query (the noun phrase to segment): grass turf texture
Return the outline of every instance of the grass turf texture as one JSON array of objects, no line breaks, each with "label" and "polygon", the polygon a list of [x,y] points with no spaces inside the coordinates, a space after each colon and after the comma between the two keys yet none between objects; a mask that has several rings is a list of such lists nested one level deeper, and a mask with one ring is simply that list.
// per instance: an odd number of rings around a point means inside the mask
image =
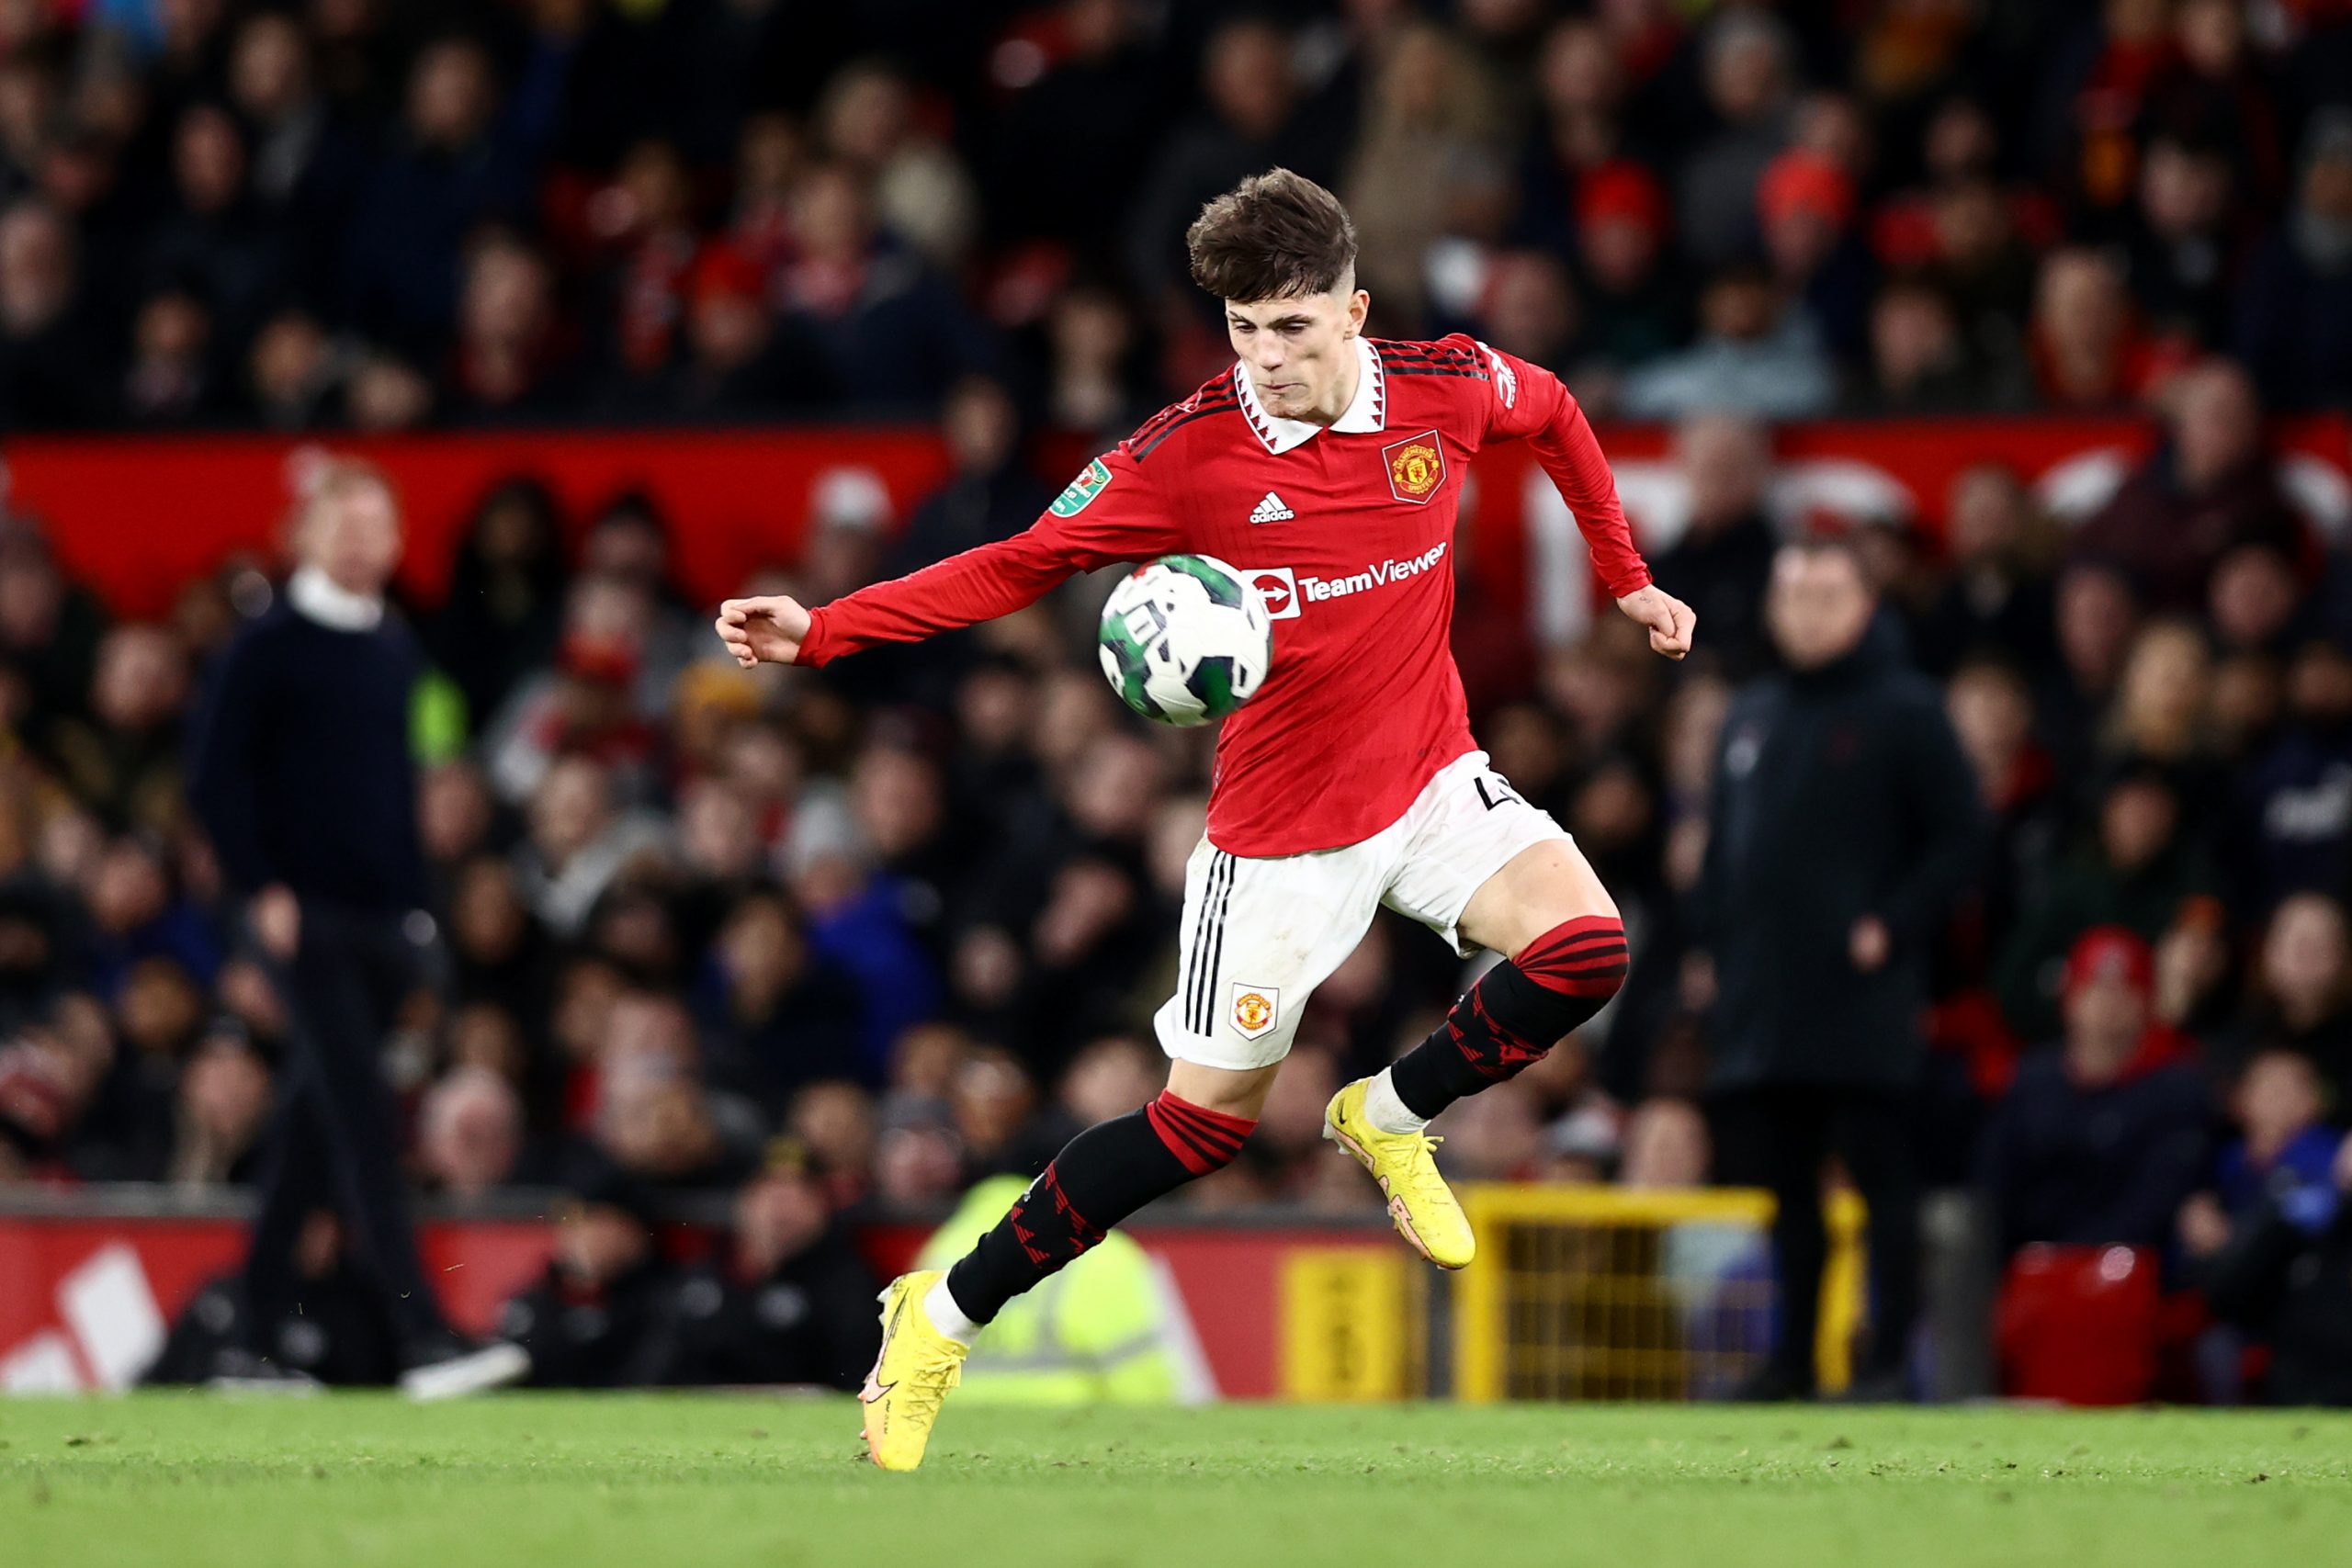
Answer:
[{"label": "grass turf texture", "polygon": [[85,1402],[0,1401],[0,1562],[48,1568],[99,1564],[457,1568],[470,1564],[868,1564],[1039,1568],[1125,1563],[1206,1568],[1395,1564],[1830,1565],[2327,1563],[2352,1555],[2352,1417],[2309,1414],[1577,1406],[1232,1407],[1195,1411],[1032,1412],[951,1404],[922,1472],[887,1476],[864,1464],[848,1401],[717,1397],[522,1395],[419,1409],[379,1395],[234,1403],[191,1394]]}]

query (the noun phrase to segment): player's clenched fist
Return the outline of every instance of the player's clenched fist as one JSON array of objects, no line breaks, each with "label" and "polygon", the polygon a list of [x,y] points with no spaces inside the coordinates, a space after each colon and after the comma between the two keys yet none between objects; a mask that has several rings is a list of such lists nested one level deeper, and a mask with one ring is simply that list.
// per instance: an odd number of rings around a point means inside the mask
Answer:
[{"label": "player's clenched fist", "polygon": [[795,662],[810,626],[810,613],[796,600],[786,595],[771,595],[724,601],[714,628],[740,666],[748,670],[762,661],[787,664]]},{"label": "player's clenched fist", "polygon": [[1648,629],[1653,650],[1671,659],[1681,660],[1691,650],[1696,614],[1686,604],[1651,584],[1616,600],[1623,614]]}]

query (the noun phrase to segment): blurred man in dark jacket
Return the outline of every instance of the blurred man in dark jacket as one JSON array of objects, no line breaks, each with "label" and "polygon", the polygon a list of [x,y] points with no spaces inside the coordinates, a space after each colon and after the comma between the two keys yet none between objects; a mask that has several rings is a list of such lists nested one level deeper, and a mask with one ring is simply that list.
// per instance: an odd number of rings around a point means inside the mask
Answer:
[{"label": "blurred man in dark jacket", "polygon": [[691,1271],[674,1292],[654,1362],[653,1378],[665,1384],[828,1384],[846,1391],[858,1388],[879,1347],[879,1323],[874,1303],[879,1283],[844,1232],[833,1224],[823,1190],[797,1165],[779,1165],[754,1178],[736,1198],[732,1237],[723,1255]]},{"label": "blurred man in dark jacket", "polygon": [[[397,1340],[380,1291],[348,1257],[341,1226],[330,1210],[311,1212],[303,1224],[298,1247],[296,1297],[278,1305],[260,1329],[260,1339],[278,1364],[319,1383],[334,1386],[383,1385],[393,1381],[399,1371]],[[212,1380],[224,1353],[253,1337],[243,1321],[248,1314],[240,1275],[228,1274],[209,1281],[175,1321],[158,1360],[141,1379],[146,1383],[201,1383]]]},{"label": "blurred man in dark jacket", "polygon": [[1810,1393],[1820,1277],[1827,1251],[1819,1194],[1825,1162],[1836,1152],[1868,1203],[1874,1336],[1857,1387],[1890,1397],[1901,1392],[1905,1349],[1917,1299],[1917,1181],[1911,1145],[1911,1104],[1926,1059],[1921,1029],[1930,949],[1986,836],[1973,775],[1934,687],[1887,659],[1870,634],[1877,604],[1858,556],[1839,542],[1786,546],[1776,558],[1768,603],[1770,631],[1789,668],[1740,692],[1725,719],[1710,807],[1709,841],[1695,915],[1715,983],[1713,1087],[1722,1179],[1770,1188],[1779,1200],[1773,1243],[1782,1302],[1770,1363],[1747,1391],[1753,1397],[1797,1397]]},{"label": "blurred man in dark jacket", "polygon": [[1763,622],[1765,597],[1779,536],[1762,509],[1773,463],[1770,432],[1757,422],[1727,414],[1697,416],[1677,434],[1677,457],[1690,490],[1690,511],[1686,532],[1654,562],[1658,585],[1691,605],[1710,627],[1705,646],[1695,656],[1713,660],[1727,680],[1746,680],[1770,666],[1770,649]]},{"label": "blurred man in dark jacket", "polygon": [[2084,933],[2071,951],[2063,983],[2065,1035],[2063,1047],[2028,1058],[1986,1136],[1981,1171],[2004,1258],[2029,1243],[2164,1247],[2173,1232],[2175,1217],[2198,1183],[2206,1164],[2208,1101],[2201,1077],[2186,1063],[2187,1044],[2154,1013],[2154,963],[2146,942],[2128,929],[2107,925]]},{"label": "blurred man in dark jacket", "polygon": [[2077,556],[2114,562],[2130,570],[2151,607],[2190,614],[2203,609],[2212,568],[2234,547],[2269,545],[2300,569],[2313,563],[2309,533],[2287,500],[2262,442],[2261,413],[2252,380],[2238,367],[2217,359],[2183,375],[2173,400],[2168,444],[2130,478],[2103,509],[2075,532],[2071,547]]},{"label": "blurred man in dark jacket", "polygon": [[661,1348],[660,1332],[676,1277],[656,1247],[650,1193],[618,1168],[594,1163],[585,1169],[558,1230],[555,1251],[540,1281],[505,1303],[498,1324],[501,1334],[527,1349],[534,1387],[605,1388],[640,1386],[652,1382]]},{"label": "blurred man in dark jacket", "polygon": [[[296,1241],[309,1212],[331,1198],[377,1279],[401,1340],[402,1387],[415,1398],[450,1397],[511,1382],[526,1370],[514,1346],[462,1341],[444,1318],[418,1252],[401,1159],[398,1106],[380,1066],[381,1043],[409,996],[427,982],[430,889],[420,836],[411,716],[425,663],[413,636],[385,600],[402,546],[398,500],[381,473],[362,464],[336,463],[317,478],[299,523],[300,564],[277,605],[243,630],[220,658],[190,749],[188,802],[205,827],[228,885],[245,899],[251,939],[288,1010],[289,1032],[283,1110],[259,1179],[261,1196],[244,1270],[248,1331],[256,1335],[294,1294]],[[266,1345],[251,1337],[223,1373],[243,1382],[282,1372]]]}]

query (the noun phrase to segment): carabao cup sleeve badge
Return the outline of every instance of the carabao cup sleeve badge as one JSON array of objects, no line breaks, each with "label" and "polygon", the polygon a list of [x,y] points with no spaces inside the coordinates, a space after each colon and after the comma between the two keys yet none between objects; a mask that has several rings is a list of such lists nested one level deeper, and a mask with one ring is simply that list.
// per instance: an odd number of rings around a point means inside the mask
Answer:
[{"label": "carabao cup sleeve badge", "polygon": [[1052,514],[1065,518],[1072,516],[1084,509],[1113,480],[1113,473],[1098,457],[1091,462],[1051,503],[1049,509]]}]

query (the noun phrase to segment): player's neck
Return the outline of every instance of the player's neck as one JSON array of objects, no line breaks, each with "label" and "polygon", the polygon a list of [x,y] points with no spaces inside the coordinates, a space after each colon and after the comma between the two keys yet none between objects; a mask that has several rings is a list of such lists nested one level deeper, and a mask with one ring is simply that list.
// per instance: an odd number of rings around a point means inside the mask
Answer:
[{"label": "player's neck", "polygon": [[1353,403],[1362,377],[1361,360],[1353,338],[1343,340],[1343,356],[1338,376],[1327,394],[1302,417],[1305,422],[1326,427],[1335,424]]}]

